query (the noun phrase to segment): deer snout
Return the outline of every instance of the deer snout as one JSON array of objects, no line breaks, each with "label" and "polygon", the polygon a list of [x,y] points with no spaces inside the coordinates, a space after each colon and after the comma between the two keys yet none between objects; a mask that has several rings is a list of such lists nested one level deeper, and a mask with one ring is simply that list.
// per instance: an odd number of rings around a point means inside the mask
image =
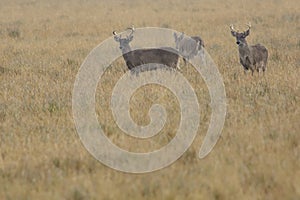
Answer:
[{"label": "deer snout", "polygon": [[237,41],[236,44],[239,45],[240,43],[240,41]]}]

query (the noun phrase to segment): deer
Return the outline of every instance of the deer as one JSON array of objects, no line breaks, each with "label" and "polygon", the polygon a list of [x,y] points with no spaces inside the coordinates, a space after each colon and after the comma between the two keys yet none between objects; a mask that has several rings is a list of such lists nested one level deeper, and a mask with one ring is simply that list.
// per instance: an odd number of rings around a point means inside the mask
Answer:
[{"label": "deer", "polygon": [[150,69],[148,69],[138,68],[140,66],[146,64],[154,63],[163,64],[172,69],[180,69],[179,64],[179,54],[174,48],[168,47],[157,48],[143,49],[132,50],[130,44],[130,43],[133,39],[133,35],[135,30],[133,26],[131,28],[127,28],[127,30],[131,30],[130,34],[127,36],[122,38],[122,36],[118,35],[116,31],[113,31],[114,39],[115,41],[119,43],[119,48],[121,49],[123,58],[129,70],[133,72],[134,71],[135,71],[137,67],[140,71],[154,70],[158,68],[152,66],[156,66],[151,64]]},{"label": "deer", "polygon": [[267,65],[268,55],[268,51],[266,47],[260,44],[250,45],[247,44],[246,37],[250,35],[251,23],[247,24],[248,28],[247,30],[243,32],[239,32],[235,30],[232,24],[230,26],[232,36],[236,38],[236,43],[238,47],[240,62],[244,69],[244,73],[246,74],[246,72],[250,69],[252,73],[252,77],[255,70],[257,71],[259,76],[260,69],[262,69],[264,75]]},{"label": "deer", "polygon": [[183,57],[184,62],[186,65],[186,62],[198,54],[199,51],[202,50],[203,47],[205,47],[203,40],[198,36],[193,36],[189,38],[190,37],[184,37],[184,33],[180,33],[182,34],[180,36],[175,33],[174,34],[175,41],[176,47],[176,49],[180,52]]}]

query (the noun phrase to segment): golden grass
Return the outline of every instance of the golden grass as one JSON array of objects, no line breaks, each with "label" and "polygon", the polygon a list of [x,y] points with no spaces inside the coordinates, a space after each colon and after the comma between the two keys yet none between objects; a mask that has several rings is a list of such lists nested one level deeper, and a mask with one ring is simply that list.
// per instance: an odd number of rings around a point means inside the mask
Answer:
[{"label": "golden grass", "polygon": [[[214,1],[205,0],[201,1],[192,0],[185,3],[179,0],[159,1],[101,1],[91,0],[53,1],[8,0],[0,2],[0,184],[0,199],[210,199],[300,199],[300,108],[299,59],[300,41],[299,37],[300,27],[299,2],[295,0],[240,1],[236,0]],[[122,173],[111,169],[98,162],[85,150],[76,133],[72,116],[71,102],[73,85],[77,71],[90,50],[105,39],[111,36],[112,30],[122,30],[132,24],[138,27],[150,26],[171,28],[192,35],[200,35],[205,42],[207,50],[217,64],[225,82],[228,105],[226,120],[221,138],[209,156],[202,160],[197,159],[198,151],[208,126],[210,115],[208,90],[200,76],[195,77],[192,67],[187,67],[182,70],[196,90],[201,108],[201,119],[199,133],[191,148],[176,162],[168,168],[152,173],[139,175]],[[132,99],[133,118],[140,124],[148,124],[147,109],[153,102],[165,104],[170,117],[163,132],[151,141],[137,141],[123,135],[113,122],[110,110],[106,107],[109,102],[109,95],[117,77],[125,70],[124,64],[121,60],[115,63],[99,85],[97,95],[98,107],[96,111],[107,115],[98,117],[110,138],[119,145],[130,150],[143,151],[159,148],[168,142],[173,136],[179,119],[177,104],[171,93],[165,92],[163,88],[146,87],[139,90]],[[266,77],[256,77],[244,76],[242,68],[238,62],[238,54],[234,39],[230,34],[228,24],[233,23],[242,28],[250,20],[253,27],[248,43],[263,43],[268,49],[270,55]],[[156,94],[163,91],[163,95]],[[142,97],[146,93],[146,100]]]}]

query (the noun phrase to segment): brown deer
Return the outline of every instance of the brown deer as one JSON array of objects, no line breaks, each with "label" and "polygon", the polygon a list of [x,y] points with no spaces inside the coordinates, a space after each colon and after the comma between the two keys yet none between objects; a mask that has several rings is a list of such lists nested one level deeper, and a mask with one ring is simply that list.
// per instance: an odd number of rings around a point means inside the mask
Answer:
[{"label": "brown deer", "polygon": [[247,24],[248,28],[246,31],[240,33],[234,29],[233,25],[230,25],[231,33],[236,39],[236,43],[238,46],[240,61],[244,69],[246,75],[246,71],[250,69],[252,73],[252,77],[255,70],[259,73],[260,67],[262,70],[264,75],[267,65],[268,54],[268,50],[264,46],[260,44],[252,45],[248,45],[246,39],[246,38],[250,33],[251,24]]}]

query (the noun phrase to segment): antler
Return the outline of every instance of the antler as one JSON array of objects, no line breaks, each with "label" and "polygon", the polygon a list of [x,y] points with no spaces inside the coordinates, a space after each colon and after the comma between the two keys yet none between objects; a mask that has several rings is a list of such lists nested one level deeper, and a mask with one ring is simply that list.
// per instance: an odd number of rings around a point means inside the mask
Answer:
[{"label": "antler", "polygon": [[129,27],[128,26],[127,31],[128,29],[132,31],[131,32],[129,36],[128,37],[128,38],[132,36],[135,30],[134,27],[134,25],[131,26],[133,27]]},{"label": "antler", "polygon": [[[119,41],[121,39],[122,35],[118,36],[118,33],[115,31],[113,31],[113,34],[116,41]],[[126,37],[128,38],[132,37],[133,34],[135,29],[134,28],[133,24],[132,27],[127,28],[126,30],[130,29],[131,31],[131,33]]]},{"label": "antler", "polygon": [[132,31],[136,30],[134,29],[134,25],[131,25],[133,26],[126,28],[132,30]]},{"label": "antler", "polygon": [[235,32],[239,32],[235,30],[232,23],[231,25],[230,23],[230,27],[231,31]]},{"label": "antler", "polygon": [[251,26],[251,23],[250,22],[246,24],[248,26],[248,30],[246,31],[250,30]]},{"label": "antler", "polygon": [[246,24],[250,30],[251,27],[251,23],[249,22],[250,23]]}]

